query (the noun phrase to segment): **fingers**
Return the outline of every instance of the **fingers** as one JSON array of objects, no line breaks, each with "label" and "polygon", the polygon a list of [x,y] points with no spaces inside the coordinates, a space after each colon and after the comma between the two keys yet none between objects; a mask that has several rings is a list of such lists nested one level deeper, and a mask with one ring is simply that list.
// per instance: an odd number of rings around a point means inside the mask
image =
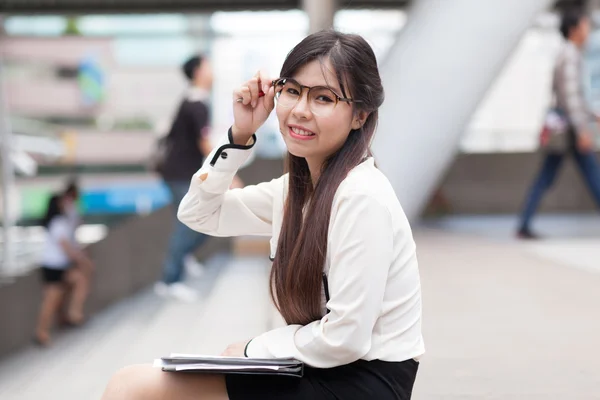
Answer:
[{"label": "fingers", "polygon": [[269,112],[273,110],[274,106],[274,104],[275,88],[271,86],[266,91],[265,89],[265,94],[263,102],[264,108]]},{"label": "fingers", "polygon": [[246,105],[250,104],[252,99],[250,90],[248,86],[243,86],[235,91],[234,90],[233,98],[234,96],[234,101],[242,103],[244,105]]},{"label": "fingers", "polygon": [[[255,75],[253,79],[251,80],[252,84],[251,89],[253,97],[253,100],[260,98],[264,96],[268,93],[269,89],[271,86],[272,79],[263,71],[258,71]],[[254,91],[254,81],[256,78],[257,96],[255,98]],[[254,103],[254,107],[255,105],[257,103]]]},{"label": "fingers", "polygon": [[263,93],[267,94],[270,87],[271,87],[271,83],[272,79],[263,71],[259,71],[257,74],[259,79],[260,88]]},{"label": "fingers", "polygon": [[[274,90],[272,90],[271,81],[267,74],[261,71],[258,71],[255,76],[235,91],[234,92],[234,101],[242,104],[246,106],[251,105],[253,109],[259,104],[259,100],[266,95],[271,92],[274,94]],[[266,99],[265,107],[268,109],[273,107],[272,106],[273,100],[271,95],[271,99]]]},{"label": "fingers", "polygon": [[248,87],[250,91],[251,97],[251,104],[253,108],[255,107],[258,101],[260,88],[259,90],[259,78],[255,77],[248,82]]}]

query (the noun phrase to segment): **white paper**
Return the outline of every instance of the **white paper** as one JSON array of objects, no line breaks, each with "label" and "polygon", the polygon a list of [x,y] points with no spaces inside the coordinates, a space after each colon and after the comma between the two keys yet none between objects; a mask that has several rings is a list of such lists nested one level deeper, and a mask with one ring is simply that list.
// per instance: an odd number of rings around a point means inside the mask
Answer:
[{"label": "white paper", "polygon": [[226,365],[204,364],[186,364],[184,365],[178,365],[174,368],[178,371],[195,370],[221,370],[225,371],[230,370],[245,370],[243,369],[252,370],[268,370],[277,371],[280,369],[279,366],[271,366],[235,365]]},{"label": "white paper", "polygon": [[241,358],[245,358],[243,357],[219,356],[210,355],[194,354],[174,353],[171,353],[169,357],[172,358],[194,358],[199,359],[197,358],[208,359],[213,359],[215,360],[220,359]]}]

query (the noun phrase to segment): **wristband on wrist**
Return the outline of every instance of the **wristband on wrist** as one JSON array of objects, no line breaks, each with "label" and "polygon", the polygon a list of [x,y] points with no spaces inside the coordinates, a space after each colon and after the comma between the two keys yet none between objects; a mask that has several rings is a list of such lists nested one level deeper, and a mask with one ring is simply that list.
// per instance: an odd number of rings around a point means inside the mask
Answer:
[{"label": "wristband on wrist", "polygon": [[251,343],[252,339],[250,341],[249,340],[245,346],[244,351],[243,355],[244,353],[244,357],[248,358],[247,351],[249,344]]}]

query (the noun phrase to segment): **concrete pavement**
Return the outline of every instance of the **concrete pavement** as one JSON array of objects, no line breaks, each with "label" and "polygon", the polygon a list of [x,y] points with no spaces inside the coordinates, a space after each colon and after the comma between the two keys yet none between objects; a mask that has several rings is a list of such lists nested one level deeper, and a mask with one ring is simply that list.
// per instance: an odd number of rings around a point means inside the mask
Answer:
[{"label": "concrete pavement", "polygon": [[[427,353],[422,360],[413,400],[447,399],[508,400],[566,399],[581,400],[600,399],[600,323],[597,318],[600,307],[600,268],[596,269],[600,254],[600,238],[559,239],[537,242],[521,242],[471,233],[422,228],[416,233],[424,297],[424,331]],[[192,283],[204,294],[198,303],[186,305],[158,299],[149,289],[97,316],[86,327],[59,336],[53,348],[45,350],[31,348],[0,361],[0,399],[31,400],[45,398],[70,400],[97,399],[112,372],[124,365],[136,362],[146,362],[172,351],[217,354],[229,343],[251,337],[281,322],[274,318],[267,291],[268,259],[261,257],[232,259],[223,267],[211,268],[202,280]]]}]

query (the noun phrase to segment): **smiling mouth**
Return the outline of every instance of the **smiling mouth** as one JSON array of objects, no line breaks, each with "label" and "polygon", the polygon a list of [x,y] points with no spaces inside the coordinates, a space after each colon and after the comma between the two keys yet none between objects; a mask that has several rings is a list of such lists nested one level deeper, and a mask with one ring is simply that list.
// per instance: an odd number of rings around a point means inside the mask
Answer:
[{"label": "smiling mouth", "polygon": [[298,136],[309,137],[314,136],[316,135],[312,132],[308,131],[295,127],[290,127],[291,132],[296,135]]}]

